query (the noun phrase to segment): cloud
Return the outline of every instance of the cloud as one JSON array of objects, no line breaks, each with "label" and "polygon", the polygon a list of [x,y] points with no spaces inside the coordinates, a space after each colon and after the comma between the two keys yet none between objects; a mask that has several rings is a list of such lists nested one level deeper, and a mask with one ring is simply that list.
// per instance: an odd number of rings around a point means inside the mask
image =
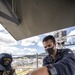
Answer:
[{"label": "cloud", "polygon": [[53,32],[49,32],[42,35],[48,36],[46,35],[53,35],[55,33]]},{"label": "cloud", "polygon": [[[5,44],[5,45],[8,45],[12,43],[15,43],[17,41],[5,30],[5,28],[3,28],[3,26],[0,24],[0,44],[3,45]],[[1,31],[1,30],[3,30]],[[2,31],[4,31],[2,32]]]},{"label": "cloud", "polygon": [[29,54],[29,55],[34,54],[38,53],[36,52],[38,51],[34,48],[27,48],[21,49],[17,47],[13,47],[0,45],[0,53],[8,53],[13,55],[14,56],[21,56]]},{"label": "cloud", "polygon": [[24,48],[24,50],[32,52],[37,52],[37,50],[33,48]]},{"label": "cloud", "polygon": [[70,32],[67,36],[70,36],[75,35],[75,30],[74,30]]},{"label": "cloud", "polygon": [[40,37],[36,36],[34,37],[29,38],[22,40],[22,41],[21,45],[24,46],[28,46],[33,45],[37,42],[39,41]]},{"label": "cloud", "polygon": [[18,50],[20,53],[20,49],[16,47],[12,47],[8,46],[10,47],[4,45],[0,45],[0,53],[7,53],[14,54],[14,55],[18,53]]},{"label": "cloud", "polygon": [[[71,41],[73,37],[74,39],[75,37],[75,30],[71,31],[67,36],[69,36],[67,39],[67,41]],[[70,38],[70,36],[71,36],[71,37]]]},{"label": "cloud", "polygon": [[0,30],[5,30],[5,29],[1,24],[0,22]]},{"label": "cloud", "polygon": [[43,45],[42,41],[40,41],[36,44],[40,47],[43,47]]},{"label": "cloud", "polygon": [[24,51],[26,51],[26,54],[36,54],[37,53],[37,49],[33,48],[24,48]]},{"label": "cloud", "polygon": [[17,42],[16,41],[16,40],[12,38],[9,34],[0,33],[0,42],[2,42],[6,44],[13,43]]}]

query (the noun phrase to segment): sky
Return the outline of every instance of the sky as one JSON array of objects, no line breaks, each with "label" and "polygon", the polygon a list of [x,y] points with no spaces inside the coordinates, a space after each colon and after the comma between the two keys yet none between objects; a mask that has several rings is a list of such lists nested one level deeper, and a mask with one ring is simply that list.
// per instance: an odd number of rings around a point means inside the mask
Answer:
[{"label": "sky", "polygon": [[[57,31],[45,33],[40,35],[35,36],[30,38],[24,39],[17,41],[12,37],[4,27],[0,24],[0,53],[9,53],[13,55],[19,56],[26,55],[34,54],[38,53],[39,54],[45,52],[43,47],[42,40],[46,35],[55,35],[53,34]],[[63,29],[61,30],[67,30],[67,36],[70,36],[75,35],[75,27],[74,25],[73,27],[71,27]],[[66,40],[69,41],[74,42],[75,40],[75,36],[74,37],[70,37]],[[75,47],[73,46],[69,46],[69,48],[74,49],[75,49]],[[58,31],[60,31],[59,29]]]}]

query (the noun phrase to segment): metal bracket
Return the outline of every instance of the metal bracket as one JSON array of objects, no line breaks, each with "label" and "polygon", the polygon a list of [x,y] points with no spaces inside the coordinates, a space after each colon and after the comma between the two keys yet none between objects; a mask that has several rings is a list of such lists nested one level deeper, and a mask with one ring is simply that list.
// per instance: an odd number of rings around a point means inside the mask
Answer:
[{"label": "metal bracket", "polygon": [[[20,20],[19,18],[17,18],[17,16],[13,12],[10,6],[8,3],[7,0],[1,0],[2,2],[6,7],[10,14],[11,14],[11,16],[8,15],[1,11],[0,11],[0,16],[9,20],[9,21],[16,23],[16,24],[20,24],[21,21]],[[12,16],[12,17],[11,17]]]}]

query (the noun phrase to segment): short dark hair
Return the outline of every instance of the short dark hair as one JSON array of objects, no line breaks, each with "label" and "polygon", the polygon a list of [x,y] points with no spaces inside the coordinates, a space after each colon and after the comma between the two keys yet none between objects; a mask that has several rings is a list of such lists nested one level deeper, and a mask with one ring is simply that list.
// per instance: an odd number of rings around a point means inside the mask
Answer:
[{"label": "short dark hair", "polygon": [[52,40],[54,44],[56,42],[54,36],[50,35],[49,35],[43,38],[43,42],[50,40]]}]

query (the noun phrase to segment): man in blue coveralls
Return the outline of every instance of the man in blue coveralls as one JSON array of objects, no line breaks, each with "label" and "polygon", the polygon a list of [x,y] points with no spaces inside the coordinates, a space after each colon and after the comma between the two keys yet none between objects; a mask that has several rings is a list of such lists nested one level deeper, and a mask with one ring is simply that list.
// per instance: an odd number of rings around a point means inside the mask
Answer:
[{"label": "man in blue coveralls", "polygon": [[30,73],[27,74],[30,75],[75,75],[75,57],[73,52],[69,49],[56,49],[56,43],[55,38],[51,35],[47,35],[49,36],[44,37],[43,42],[44,47],[46,52],[48,52],[48,54],[43,60],[43,67],[42,67],[30,72]]},{"label": "man in blue coveralls", "polygon": [[43,43],[45,50],[48,54],[43,60],[43,66],[47,66],[47,68],[48,68],[50,73],[53,75],[75,75],[75,62],[74,53],[69,49],[56,49],[56,43],[55,38],[51,35],[46,36],[43,40]]}]

